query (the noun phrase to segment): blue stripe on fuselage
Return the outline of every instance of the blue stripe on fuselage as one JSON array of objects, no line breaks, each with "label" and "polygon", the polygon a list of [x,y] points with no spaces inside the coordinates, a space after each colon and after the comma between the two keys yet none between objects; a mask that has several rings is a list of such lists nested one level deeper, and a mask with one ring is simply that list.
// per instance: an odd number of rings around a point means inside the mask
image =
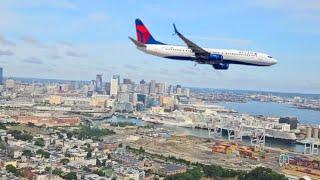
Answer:
[{"label": "blue stripe on fuselage", "polygon": [[196,58],[195,57],[187,56],[165,56],[167,57],[163,57],[165,58],[179,60],[196,60]]},{"label": "blue stripe on fuselage", "polygon": [[[263,65],[251,63],[244,62],[231,60],[223,60],[223,63],[232,64],[246,65],[255,66],[270,66],[268,65]],[[163,58],[165,58],[179,60],[187,60],[196,61],[196,58],[195,57],[187,56],[167,56]]]}]

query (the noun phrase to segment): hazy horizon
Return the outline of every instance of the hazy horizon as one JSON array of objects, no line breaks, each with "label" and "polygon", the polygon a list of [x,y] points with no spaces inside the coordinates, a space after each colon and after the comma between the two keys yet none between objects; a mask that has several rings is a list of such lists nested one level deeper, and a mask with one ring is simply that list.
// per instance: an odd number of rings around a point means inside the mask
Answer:
[{"label": "hazy horizon", "polygon": [[[241,89],[261,91],[292,92],[320,94],[320,64],[318,52],[320,37],[319,31],[320,7],[318,1],[312,0],[307,3],[300,1],[277,1],[273,0],[256,2],[248,0],[236,1],[203,1],[199,2],[189,1],[180,2],[164,1],[159,2],[115,1],[73,1],[63,0],[59,1],[45,0],[41,1],[33,0],[26,2],[15,0],[4,0],[0,8],[0,65],[4,70],[4,76],[31,77],[40,78],[86,80],[95,79],[95,74],[102,73],[105,80],[110,79],[114,73],[137,81],[143,78],[147,80],[154,79],[160,81],[192,87],[200,87],[224,89]],[[172,36],[173,31],[172,23],[176,23],[181,33],[202,47],[225,48],[263,52],[270,54],[278,60],[278,64],[270,67],[255,67],[236,65],[230,65],[229,71],[218,71],[207,65],[199,65],[195,67],[193,62],[175,61],[152,56],[139,52],[127,37],[135,37],[135,31],[134,22],[135,18],[140,18],[149,29],[155,38],[165,43],[185,45],[177,36]]]}]

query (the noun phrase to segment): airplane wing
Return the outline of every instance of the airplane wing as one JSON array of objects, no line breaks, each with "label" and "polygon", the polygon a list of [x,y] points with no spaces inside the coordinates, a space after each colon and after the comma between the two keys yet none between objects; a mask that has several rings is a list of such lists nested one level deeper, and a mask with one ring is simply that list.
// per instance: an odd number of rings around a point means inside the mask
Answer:
[{"label": "airplane wing", "polygon": [[208,57],[206,56],[210,55],[210,53],[199,46],[191,41],[185,37],[179,32],[178,31],[175,25],[176,24],[173,24],[175,32],[187,45],[188,47],[189,48],[195,53],[196,57],[202,58],[203,57]]}]

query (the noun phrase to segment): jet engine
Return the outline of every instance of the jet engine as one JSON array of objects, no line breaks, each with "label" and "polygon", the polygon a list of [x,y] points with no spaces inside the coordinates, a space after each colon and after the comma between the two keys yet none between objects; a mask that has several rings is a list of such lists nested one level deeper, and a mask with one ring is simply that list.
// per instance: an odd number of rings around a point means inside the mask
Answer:
[{"label": "jet engine", "polygon": [[219,54],[212,54],[208,55],[208,60],[211,61],[222,62],[223,58],[223,56]]},{"label": "jet engine", "polygon": [[227,70],[229,68],[229,64],[225,63],[216,63],[218,64],[214,64],[212,65],[214,69],[223,70]]}]

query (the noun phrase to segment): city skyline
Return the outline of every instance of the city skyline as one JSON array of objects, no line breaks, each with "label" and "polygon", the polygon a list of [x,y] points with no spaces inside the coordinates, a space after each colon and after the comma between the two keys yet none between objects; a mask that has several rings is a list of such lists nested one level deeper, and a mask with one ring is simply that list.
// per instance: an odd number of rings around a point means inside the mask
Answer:
[{"label": "city skyline", "polygon": [[[190,1],[184,2],[184,9],[178,8],[182,4],[175,2],[164,2],[152,3],[144,2],[142,6],[137,6],[135,1],[119,2],[104,2],[98,1],[89,5],[83,1],[74,2],[68,1],[31,1],[27,3],[21,3],[17,1],[5,1],[0,9],[2,14],[0,26],[2,30],[0,34],[0,65],[4,70],[4,77],[29,77],[55,79],[86,80],[94,79],[96,74],[103,74],[103,80],[110,79],[114,73],[132,79],[137,82],[141,79],[163,81],[172,84],[182,84],[183,86],[216,88],[308,93],[319,93],[320,85],[318,80],[319,74],[318,69],[319,65],[317,51],[319,37],[317,20],[319,19],[319,3],[311,0],[307,5],[298,1],[291,3],[272,1],[262,1],[258,3],[249,1],[233,2],[206,2],[195,4]],[[148,56],[136,51],[127,38],[128,35],[135,36],[134,21],[136,17],[142,18],[156,39],[169,43],[184,44],[176,37],[171,35],[173,31],[171,25],[174,21],[182,32],[204,47],[230,48],[268,52],[278,59],[279,63],[274,67],[262,68],[237,66],[232,66],[229,72],[219,72],[208,66],[199,65],[195,67],[193,63],[174,62]],[[120,8],[116,11],[110,7]],[[237,28],[236,32],[230,26]],[[200,7],[194,10],[195,5]]]}]

